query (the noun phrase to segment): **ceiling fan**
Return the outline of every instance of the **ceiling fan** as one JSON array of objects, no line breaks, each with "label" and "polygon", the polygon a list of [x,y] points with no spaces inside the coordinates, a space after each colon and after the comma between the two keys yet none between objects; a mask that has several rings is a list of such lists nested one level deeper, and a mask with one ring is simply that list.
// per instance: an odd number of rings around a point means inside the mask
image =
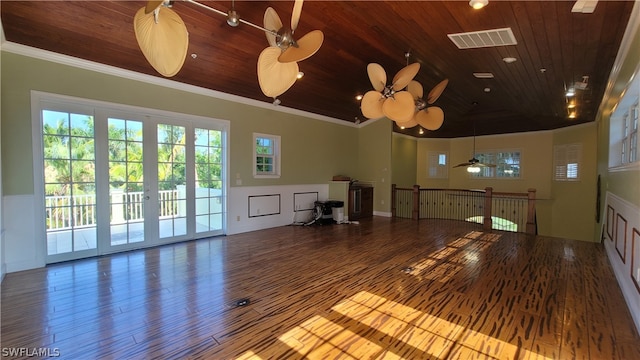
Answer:
[{"label": "ceiling fan", "polygon": [[[315,30],[310,32],[296,41],[293,36],[298,25],[302,9],[303,0],[295,0],[291,20],[291,27],[284,27],[275,10],[269,7],[266,11],[264,17],[264,28],[239,18],[232,1],[232,9],[226,13],[202,4],[194,0],[183,0],[226,17],[228,25],[235,27],[242,23],[261,30],[265,32],[270,46],[262,51],[258,59],[258,78],[261,89],[266,96],[275,98],[290,88],[298,77],[299,71],[297,63],[315,54],[323,43],[324,36],[321,30]],[[139,46],[145,57],[156,71],[168,78],[178,73],[184,63],[188,46],[188,34],[185,24],[177,13],[170,9],[172,1],[166,0],[151,0],[137,12],[134,18],[134,29]]]},{"label": "ceiling fan", "polygon": [[481,168],[487,168],[485,167],[494,168],[497,166],[494,164],[484,164],[479,161],[476,157],[475,146],[475,124],[474,124],[473,147],[473,154],[472,158],[468,160],[468,162],[458,164],[454,166],[454,168],[461,167],[467,167],[467,172],[472,173],[479,173],[481,170]]},{"label": "ceiling fan", "polygon": [[415,114],[415,104],[413,95],[408,91],[404,90],[417,74],[420,67],[420,63],[413,63],[400,70],[394,77],[391,84],[387,85],[387,78],[386,73],[382,66],[376,63],[370,63],[367,67],[367,71],[369,78],[374,90],[368,91],[363,97],[361,103],[361,109],[364,116],[368,118],[377,118],[385,116],[397,123],[405,123],[411,121]]},{"label": "ceiling fan", "polygon": [[429,93],[426,100],[423,97],[423,86],[418,82],[412,79],[407,88],[408,92],[413,95],[415,104],[415,113],[412,121],[405,123],[400,123],[397,125],[409,128],[418,125],[418,124],[428,130],[436,130],[440,128],[444,120],[444,112],[440,107],[434,106],[427,106],[434,103],[440,96],[448,84],[448,79],[445,79],[436,85]]},{"label": "ceiling fan", "polygon": [[267,96],[275,98],[289,89],[295,82],[298,77],[299,71],[298,62],[308,58],[317,52],[325,39],[322,31],[318,30],[311,31],[296,41],[293,36],[299,22],[303,4],[303,0],[296,0],[293,8],[290,28],[284,27],[276,11],[269,6],[266,10],[264,16],[264,29],[270,30],[265,32],[269,46],[262,51],[258,59],[257,71],[259,84],[263,93]]},{"label": "ceiling fan", "polygon": [[[438,84],[429,92],[426,100],[423,99],[423,88],[421,84],[413,79],[419,71],[419,63],[408,64],[396,74],[391,84],[386,86],[386,74],[381,65],[371,62],[367,67],[368,76],[375,90],[367,92],[362,98],[361,107],[364,116],[368,118],[377,118],[385,116],[394,121],[399,126],[403,128],[410,128],[419,125],[429,130],[438,130],[444,121],[444,112],[438,106],[426,106],[434,103],[440,96],[448,84],[447,78]],[[404,54],[408,62],[410,51]]]}]

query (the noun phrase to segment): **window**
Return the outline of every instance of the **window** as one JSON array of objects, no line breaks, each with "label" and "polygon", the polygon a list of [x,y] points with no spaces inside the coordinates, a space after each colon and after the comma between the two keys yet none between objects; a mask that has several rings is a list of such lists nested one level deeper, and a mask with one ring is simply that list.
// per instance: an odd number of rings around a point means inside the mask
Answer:
[{"label": "window", "polygon": [[637,152],[638,130],[639,104],[637,100],[636,103],[632,106],[631,110],[630,121],[629,148],[629,154],[628,158],[630,163],[637,161]]},{"label": "window", "polygon": [[275,178],[280,177],[280,136],[262,134],[254,133],[254,177],[259,178]]},{"label": "window", "polygon": [[441,178],[445,179],[448,178],[448,168],[447,164],[448,160],[448,152],[429,151],[427,155],[428,159],[428,177],[433,178]]},{"label": "window", "polygon": [[638,147],[638,126],[640,112],[639,108],[640,88],[640,74],[637,69],[635,74],[618,103],[616,104],[614,112],[611,114],[609,128],[609,169],[615,169],[616,171],[625,170],[636,169],[640,168],[640,153]]},{"label": "window", "polygon": [[558,145],[554,146],[554,180],[559,181],[576,181],[580,179],[580,167],[582,144],[569,144],[567,145]]},{"label": "window", "polygon": [[494,167],[481,167],[480,172],[472,174],[472,177],[481,178],[498,178],[502,179],[511,178],[520,178],[521,174],[520,167],[520,151],[510,150],[512,151],[490,151],[482,153],[477,153],[475,157],[480,163],[490,165],[490,164],[497,165]]}]

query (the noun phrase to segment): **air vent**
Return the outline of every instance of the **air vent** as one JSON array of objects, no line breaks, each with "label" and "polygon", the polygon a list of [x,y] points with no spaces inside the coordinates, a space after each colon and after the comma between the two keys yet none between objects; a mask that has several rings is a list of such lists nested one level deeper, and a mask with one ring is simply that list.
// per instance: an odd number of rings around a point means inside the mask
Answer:
[{"label": "air vent", "polygon": [[452,34],[447,35],[459,49],[490,47],[512,45],[518,44],[512,32],[511,28],[502,28],[500,29],[496,29],[483,31]]},{"label": "air vent", "polygon": [[494,78],[494,76],[493,74],[488,72],[483,73],[479,73],[475,72],[477,73],[473,73],[473,76],[479,79],[490,79]]}]

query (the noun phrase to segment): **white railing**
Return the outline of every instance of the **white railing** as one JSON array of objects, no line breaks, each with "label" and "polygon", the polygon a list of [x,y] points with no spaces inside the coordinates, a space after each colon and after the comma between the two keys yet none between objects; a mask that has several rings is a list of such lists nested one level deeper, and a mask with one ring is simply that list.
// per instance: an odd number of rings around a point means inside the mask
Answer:
[{"label": "white railing", "polygon": [[[96,195],[76,195],[74,196],[45,196],[45,203],[47,226],[47,230],[57,230],[87,227],[96,225]],[[116,190],[111,192],[111,224],[124,223],[128,221],[142,220],[144,216],[144,192],[125,192]],[[159,217],[166,218],[177,216],[179,209],[178,190],[164,190],[159,192]]]}]

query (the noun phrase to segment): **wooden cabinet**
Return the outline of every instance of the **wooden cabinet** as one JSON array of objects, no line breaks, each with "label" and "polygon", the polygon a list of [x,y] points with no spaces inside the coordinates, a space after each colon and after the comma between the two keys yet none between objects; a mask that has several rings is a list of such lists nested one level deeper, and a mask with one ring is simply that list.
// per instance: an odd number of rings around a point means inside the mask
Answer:
[{"label": "wooden cabinet", "polygon": [[373,187],[367,186],[351,186],[349,189],[348,214],[349,220],[356,220],[362,218],[371,217],[373,214]]}]

